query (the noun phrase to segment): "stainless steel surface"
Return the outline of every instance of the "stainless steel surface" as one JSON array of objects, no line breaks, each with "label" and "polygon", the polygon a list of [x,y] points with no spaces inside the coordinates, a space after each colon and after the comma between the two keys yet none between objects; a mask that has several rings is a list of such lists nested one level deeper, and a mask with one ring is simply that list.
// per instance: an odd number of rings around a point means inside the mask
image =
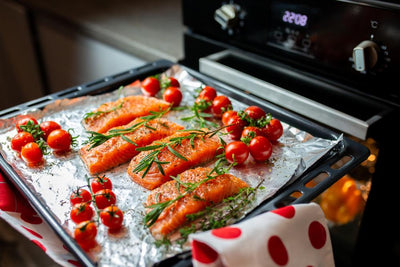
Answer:
[{"label": "stainless steel surface", "polygon": [[380,119],[379,115],[374,116],[369,119],[364,121],[352,116],[317,102],[273,84],[254,77],[222,64],[217,61],[230,54],[240,58],[252,61],[262,65],[265,64],[262,60],[259,60],[255,57],[250,58],[245,55],[236,53],[232,51],[225,50],[199,60],[199,70],[203,73],[241,89],[247,91],[260,97],[305,116],[330,126],[334,125],[339,130],[362,139],[366,138],[367,132],[370,124]]}]

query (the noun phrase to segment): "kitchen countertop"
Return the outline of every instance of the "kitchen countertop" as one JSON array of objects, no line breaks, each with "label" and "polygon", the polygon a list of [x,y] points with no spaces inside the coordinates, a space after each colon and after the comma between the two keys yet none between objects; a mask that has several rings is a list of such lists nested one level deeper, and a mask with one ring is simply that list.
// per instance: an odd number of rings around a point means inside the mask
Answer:
[{"label": "kitchen countertop", "polygon": [[42,0],[19,0],[18,2],[31,8],[35,13],[37,12],[60,19],[74,27],[82,33],[92,38],[121,50],[146,61],[152,61],[160,59],[167,59],[175,62],[183,58],[183,35],[185,28],[182,21],[181,0],[149,0],[145,1],[135,0],[116,0],[112,1],[100,0],[87,0],[83,1],[79,0],[62,1]]}]

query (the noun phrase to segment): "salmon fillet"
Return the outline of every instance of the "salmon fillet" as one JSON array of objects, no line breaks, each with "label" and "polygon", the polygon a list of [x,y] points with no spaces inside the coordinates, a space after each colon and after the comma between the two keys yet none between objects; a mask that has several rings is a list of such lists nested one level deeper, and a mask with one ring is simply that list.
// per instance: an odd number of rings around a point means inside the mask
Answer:
[{"label": "salmon fillet", "polygon": [[[145,146],[156,140],[160,139],[173,134],[178,130],[183,129],[183,126],[174,123],[163,118],[151,120],[146,123],[146,126],[142,125],[133,132],[123,134],[124,138],[127,138],[135,143],[135,145],[123,139],[121,135],[115,136],[109,139],[100,145],[90,149],[90,143],[81,148],[79,153],[81,158],[86,165],[88,170],[92,174],[100,173],[127,162],[133,158],[137,153],[136,148],[139,147]],[[125,129],[126,129],[144,121],[143,119],[137,118],[125,126],[115,127],[109,130]],[[109,134],[111,132],[109,131],[105,135]]]},{"label": "salmon fillet", "polygon": [[[190,139],[183,139],[179,145],[171,145],[171,148],[187,159],[185,160],[174,155],[167,147],[162,148],[157,156],[158,162],[163,162],[162,167],[164,173],[162,173],[159,167],[154,161],[145,175],[144,174],[146,169],[136,172],[135,168],[153,151],[143,151],[133,158],[130,163],[128,169],[128,173],[132,180],[147,189],[153,189],[159,186],[165,182],[171,179],[170,176],[174,176],[188,169],[210,161],[216,156],[216,151],[222,145],[216,135],[211,137],[207,136],[198,136],[191,141]],[[150,146],[160,144],[164,144],[169,142],[175,138],[184,137],[188,137],[192,132],[183,131],[182,132],[178,132],[164,139],[153,142]]]},{"label": "salmon fillet", "polygon": [[151,111],[157,112],[165,110],[171,105],[168,102],[152,97],[140,95],[129,96],[119,99],[116,101],[102,104],[99,108],[93,111],[93,115],[84,119],[82,123],[86,130],[103,133],[114,127],[124,125],[130,122],[135,118],[149,115]]},{"label": "salmon fillet", "polygon": [[[222,174],[201,184],[190,193],[188,193],[178,200],[173,202],[163,210],[158,218],[150,228],[152,235],[157,239],[161,239],[176,230],[187,222],[186,216],[190,214],[194,214],[203,210],[208,206],[222,202],[222,200],[239,192],[241,188],[248,187],[247,183],[230,174]],[[185,189],[183,185],[177,186],[177,181],[173,180],[165,183],[152,191],[149,195],[145,204],[146,207],[156,204],[176,199],[180,195],[185,193]],[[211,170],[210,168],[200,167],[188,170],[179,175],[180,183],[197,183],[207,178]]]}]

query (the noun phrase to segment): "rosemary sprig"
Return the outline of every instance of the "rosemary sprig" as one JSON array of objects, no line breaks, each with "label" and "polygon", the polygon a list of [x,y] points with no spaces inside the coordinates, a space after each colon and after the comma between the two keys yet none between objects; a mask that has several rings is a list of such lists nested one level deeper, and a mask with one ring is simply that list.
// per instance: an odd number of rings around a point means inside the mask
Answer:
[{"label": "rosemary sprig", "polygon": [[198,129],[192,129],[180,130],[180,132],[188,132],[189,134],[187,135],[175,137],[170,138],[168,141],[163,143],[159,142],[155,142],[155,144],[143,147],[136,148],[136,151],[140,152],[145,151],[152,151],[148,154],[147,154],[133,170],[133,173],[139,173],[140,171],[144,171],[142,175],[143,179],[147,173],[150,169],[153,163],[156,163],[157,167],[164,176],[164,171],[162,165],[168,164],[171,162],[163,162],[158,160],[158,156],[161,152],[165,148],[169,150],[173,155],[182,160],[187,161],[188,159],[183,155],[178,152],[175,148],[181,145],[183,140],[189,140],[191,147],[195,148],[194,142],[196,138],[201,138],[203,141],[205,137],[209,136],[210,138],[219,132],[219,131],[225,127],[222,127],[215,130],[209,131],[202,130]]},{"label": "rosemary sprig", "polygon": [[[122,108],[124,101],[120,101],[122,102],[117,106],[110,108],[112,109],[102,111],[90,112],[89,112],[84,115],[84,121],[86,121],[90,118],[95,117],[101,116],[99,115],[110,113]],[[121,92],[124,87],[122,86],[120,86],[118,90],[118,99],[120,96]]]},{"label": "rosemary sprig", "polygon": [[182,121],[191,121],[193,122],[201,128],[206,127],[211,127],[215,128],[219,125],[207,119],[214,117],[213,116],[213,115],[204,111],[208,109],[211,105],[211,102],[209,102],[203,99],[202,99],[197,102],[195,102],[193,106],[187,108],[192,112],[192,115],[185,117],[181,118]]},{"label": "rosemary sprig", "polygon": [[146,127],[152,130],[156,130],[156,129],[146,124],[153,120],[160,118],[165,114],[169,112],[171,108],[171,106],[165,110],[163,110],[158,112],[150,111],[150,115],[139,117],[143,120],[127,128],[123,129],[111,129],[107,134],[103,134],[93,131],[87,131],[90,135],[87,141],[82,144],[90,144],[89,150],[100,145],[108,140],[114,137],[119,136],[125,141],[137,146],[135,142],[126,137],[125,134],[131,133],[135,131],[142,126]]},{"label": "rosemary sprig", "polygon": [[177,186],[179,186],[178,193],[180,188],[183,188],[183,192],[173,199],[166,201],[158,203],[145,207],[151,209],[144,217],[144,223],[147,227],[151,227],[155,223],[162,212],[168,207],[174,203],[187,195],[191,193],[202,184],[203,184],[215,178],[224,173],[228,173],[231,168],[237,164],[233,163],[226,168],[223,167],[227,161],[222,159],[215,163],[213,169],[209,172],[205,178],[195,183],[184,183],[179,179],[179,175],[176,177],[170,177],[177,182]]}]

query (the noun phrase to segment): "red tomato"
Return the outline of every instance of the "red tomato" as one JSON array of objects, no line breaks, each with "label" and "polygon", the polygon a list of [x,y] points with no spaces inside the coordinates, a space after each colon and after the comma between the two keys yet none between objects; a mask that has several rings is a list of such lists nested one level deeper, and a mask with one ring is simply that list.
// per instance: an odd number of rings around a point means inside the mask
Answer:
[{"label": "red tomato", "polygon": [[95,238],[97,234],[97,227],[95,223],[91,221],[84,221],[80,223],[79,223],[75,229],[74,232],[74,238],[77,242],[86,252],[97,245]]},{"label": "red tomato", "polygon": [[70,201],[72,205],[74,205],[80,203],[88,202],[92,200],[92,197],[89,191],[85,189],[81,188],[77,188],[70,196]]},{"label": "red tomato", "polygon": [[182,93],[178,87],[169,86],[164,92],[163,95],[163,99],[167,102],[172,103],[174,107],[179,106],[180,103],[182,99]]},{"label": "red tomato", "polygon": [[248,157],[249,153],[249,149],[247,145],[244,143],[240,141],[234,141],[226,145],[225,150],[225,156],[228,162],[232,163],[235,162],[238,164],[243,164],[241,163],[245,162]]},{"label": "red tomato", "polygon": [[20,132],[24,130],[20,128],[22,127],[20,126],[25,126],[29,123],[30,124],[38,125],[38,121],[33,117],[29,115],[27,115],[17,121],[16,126],[17,131]]},{"label": "red tomato", "polygon": [[176,87],[180,87],[180,84],[178,80],[173,77],[168,77],[169,81],[169,86]]},{"label": "red tomato", "polygon": [[267,115],[266,114],[264,111],[264,110],[257,106],[248,106],[244,111],[244,112],[248,118],[255,120],[257,120]]},{"label": "red tomato", "polygon": [[110,179],[105,176],[98,176],[92,180],[90,185],[93,193],[96,193],[101,190],[106,189],[112,190],[112,183]]},{"label": "red tomato", "polygon": [[103,224],[113,231],[119,230],[121,228],[123,221],[123,214],[121,210],[116,206],[112,205],[107,207],[100,212],[100,218]]},{"label": "red tomato", "polygon": [[30,142],[23,146],[21,150],[21,156],[24,161],[29,165],[36,165],[40,164],[43,160],[43,154],[38,144],[34,142]]},{"label": "red tomato", "polygon": [[47,140],[48,135],[53,131],[57,129],[61,129],[61,127],[57,122],[51,121],[45,121],[41,123],[40,124],[40,128],[43,132],[43,136],[42,134],[44,140]]},{"label": "red tomato", "polygon": [[228,120],[233,116],[237,116],[237,111],[231,110],[227,110],[229,111],[225,111],[222,116],[221,120],[223,124],[224,125],[228,125]]},{"label": "red tomato", "polygon": [[271,142],[273,142],[277,140],[282,136],[283,132],[283,128],[281,122],[277,119],[271,119],[271,121],[262,129],[263,133],[263,136],[267,137]]},{"label": "red tomato", "polygon": [[27,132],[19,132],[12,138],[11,143],[11,148],[16,151],[19,152],[21,152],[22,147],[29,143],[34,142],[35,142],[34,138],[33,138],[32,134],[31,134]]},{"label": "red tomato", "polygon": [[213,101],[208,99],[197,97],[195,101],[195,103],[200,111],[205,112],[210,112],[211,110],[212,102]]},{"label": "red tomato", "polygon": [[[254,137],[262,135],[262,131],[260,128],[253,126],[245,126],[241,134],[241,141],[246,142],[244,143],[249,143]],[[245,140],[242,140],[243,139]]]},{"label": "red tomato", "polygon": [[97,208],[102,209],[106,208],[107,207],[116,203],[116,197],[113,191],[112,191],[108,189],[104,189],[97,192],[96,192],[94,196],[97,207]]},{"label": "red tomato", "polygon": [[141,89],[143,94],[149,96],[154,96],[159,92],[160,88],[160,83],[158,79],[154,77],[147,77],[146,80],[145,78],[141,84]]},{"label": "red tomato", "polygon": [[233,115],[232,117],[228,119],[226,127],[226,131],[228,132],[230,137],[234,140],[239,140],[241,136],[243,130],[246,125],[246,122],[244,121],[238,116]]},{"label": "red tomato", "polygon": [[214,116],[218,118],[220,118],[222,117],[222,113],[232,108],[232,104],[228,97],[224,95],[220,95],[215,97],[212,103],[211,109]]},{"label": "red tomato", "polygon": [[90,220],[94,215],[94,211],[92,207],[91,207],[89,203],[82,202],[74,205],[70,213],[70,217],[72,221],[76,223],[80,223],[84,221]]},{"label": "red tomato", "polygon": [[72,138],[69,132],[63,129],[57,129],[53,131],[48,135],[47,142],[48,146],[54,150],[52,151],[59,152],[65,152],[70,150],[71,142],[72,142]]},{"label": "red tomato", "polygon": [[212,87],[208,86],[205,86],[200,92],[198,97],[202,99],[206,99],[211,101],[214,100],[217,95],[217,94],[216,90]]},{"label": "red tomato", "polygon": [[263,136],[256,136],[250,141],[249,145],[249,149],[250,153],[255,160],[258,161],[264,161],[270,158],[270,157],[272,153],[272,146],[269,140]]}]

